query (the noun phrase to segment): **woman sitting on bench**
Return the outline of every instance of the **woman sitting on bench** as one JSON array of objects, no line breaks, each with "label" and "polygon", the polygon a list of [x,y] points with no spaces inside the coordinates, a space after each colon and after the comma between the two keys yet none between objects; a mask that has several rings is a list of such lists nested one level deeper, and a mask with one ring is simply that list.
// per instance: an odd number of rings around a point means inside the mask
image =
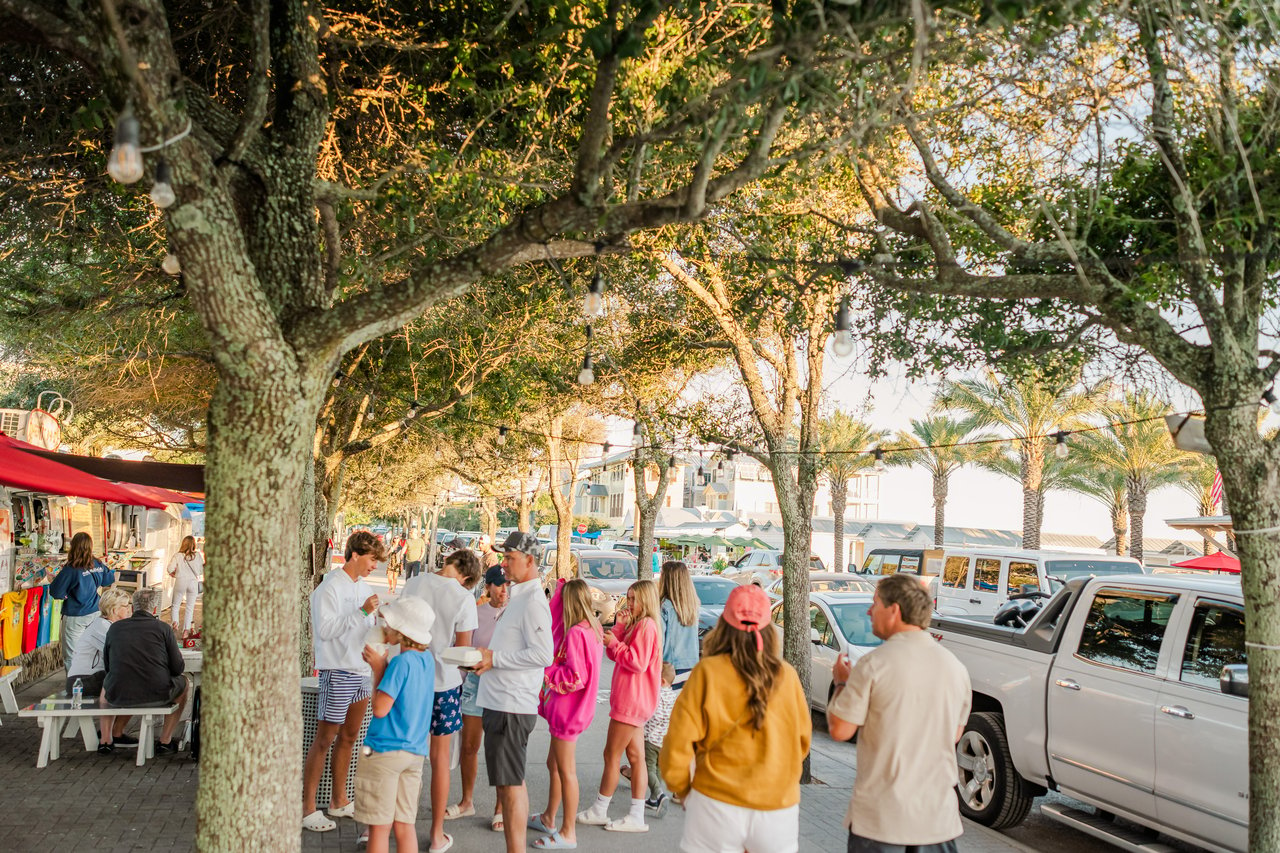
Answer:
[{"label": "woman sitting on bench", "polygon": [[[100,594],[98,606],[100,616],[88,626],[80,638],[67,669],[66,690],[68,696],[73,695],[73,686],[78,679],[81,683],[82,695],[92,700],[97,699],[101,693],[105,676],[105,667],[103,661],[103,649],[107,633],[112,623],[128,617],[133,612],[128,592],[111,586]],[[100,734],[99,753],[106,754],[113,751],[112,717],[102,716],[99,722]],[[114,739],[122,744],[137,744],[135,739],[122,735]]]}]

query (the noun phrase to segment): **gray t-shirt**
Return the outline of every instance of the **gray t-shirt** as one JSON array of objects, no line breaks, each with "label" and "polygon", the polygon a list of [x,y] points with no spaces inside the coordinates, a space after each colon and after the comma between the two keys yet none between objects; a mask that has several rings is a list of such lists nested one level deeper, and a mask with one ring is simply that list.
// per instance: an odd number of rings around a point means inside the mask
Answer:
[{"label": "gray t-shirt", "polygon": [[845,825],[853,834],[887,844],[911,846],[937,844],[957,838],[963,831],[954,787],[958,778],[955,749],[957,730],[966,723],[971,708],[971,686],[967,671],[952,653],[938,644],[927,631],[906,631],[896,634],[857,661],[846,686],[831,705],[828,713],[858,726],[857,773],[851,801],[845,817]]}]

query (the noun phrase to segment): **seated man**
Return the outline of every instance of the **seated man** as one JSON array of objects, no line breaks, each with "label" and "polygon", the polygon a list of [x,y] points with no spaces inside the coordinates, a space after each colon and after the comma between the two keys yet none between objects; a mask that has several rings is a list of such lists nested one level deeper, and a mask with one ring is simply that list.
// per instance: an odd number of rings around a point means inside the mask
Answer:
[{"label": "seated man", "polygon": [[[145,587],[132,595],[132,616],[114,623],[107,632],[103,650],[103,661],[106,673],[103,689],[103,703],[116,707],[161,707],[176,703],[178,707],[173,713],[166,715],[156,753],[176,753],[177,745],[171,740],[180,716],[188,685],[184,672],[185,665],[173,629],[154,615],[159,607],[161,590]],[[129,717],[116,717],[112,739],[118,741]]]}]

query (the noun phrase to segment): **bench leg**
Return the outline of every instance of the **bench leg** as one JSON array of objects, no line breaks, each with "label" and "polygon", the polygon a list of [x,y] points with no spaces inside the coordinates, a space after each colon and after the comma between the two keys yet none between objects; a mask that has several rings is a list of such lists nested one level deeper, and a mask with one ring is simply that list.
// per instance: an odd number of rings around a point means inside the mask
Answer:
[{"label": "bench leg", "polygon": [[151,757],[152,743],[152,716],[144,714],[141,719],[141,724],[139,732],[139,743],[137,749],[136,766],[144,766],[146,760]]},{"label": "bench leg", "polygon": [[95,751],[98,745],[98,735],[95,723],[97,718],[87,717],[79,717],[79,727],[86,751],[91,752]]},{"label": "bench leg", "polygon": [[18,714],[18,707],[14,690],[12,685],[8,680],[0,684],[0,700],[6,713],[11,714]]},{"label": "bench leg", "polygon": [[60,727],[56,719],[48,718],[39,718],[38,722],[42,729],[42,734],[36,767],[40,769],[46,768],[50,760],[51,746],[57,739],[56,732]]},{"label": "bench leg", "polygon": [[52,732],[49,756],[50,760],[56,760],[60,758],[60,744],[65,723],[70,721],[65,718],[55,718],[50,720],[46,727],[46,732]]}]

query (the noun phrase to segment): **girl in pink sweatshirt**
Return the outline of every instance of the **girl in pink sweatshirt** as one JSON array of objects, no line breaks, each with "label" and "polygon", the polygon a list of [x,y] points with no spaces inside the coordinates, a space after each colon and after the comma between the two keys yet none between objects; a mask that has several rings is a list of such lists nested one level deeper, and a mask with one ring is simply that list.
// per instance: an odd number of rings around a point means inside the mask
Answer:
[{"label": "girl in pink sweatshirt", "polygon": [[[661,634],[658,621],[660,608],[657,584],[648,579],[632,584],[627,593],[627,606],[618,614],[615,626],[604,638],[605,652],[615,663],[610,699],[610,720],[604,754],[604,770],[596,803],[578,816],[578,822],[591,825],[603,825],[609,831],[644,832],[648,829],[644,816],[647,774],[644,768],[643,725],[657,708],[661,670]],[[632,768],[632,797],[630,810],[624,818],[609,821],[608,806],[618,783],[621,760],[625,752]]]},{"label": "girl in pink sweatshirt", "polygon": [[[594,715],[602,654],[602,631],[592,612],[589,588],[585,581],[560,579],[550,603],[556,652],[552,665],[546,668],[538,713],[548,721],[551,738],[547,761],[550,778],[548,803],[545,811],[530,818],[529,827],[549,834],[534,841],[533,847],[540,849],[572,849],[577,845],[575,816],[578,802],[575,749],[577,737],[591,725]],[[564,805],[564,822],[557,831],[555,822],[562,798]]]}]

